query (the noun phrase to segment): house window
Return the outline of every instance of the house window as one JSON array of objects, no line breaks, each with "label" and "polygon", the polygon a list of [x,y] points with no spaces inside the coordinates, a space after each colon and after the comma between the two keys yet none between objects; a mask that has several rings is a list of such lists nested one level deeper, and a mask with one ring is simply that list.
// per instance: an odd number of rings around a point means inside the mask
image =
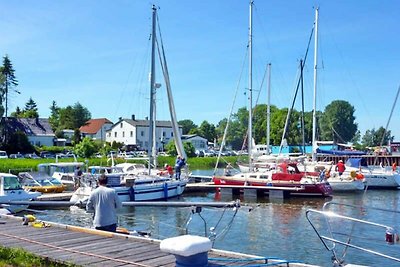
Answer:
[{"label": "house window", "polygon": [[114,132],[114,137],[117,137],[117,132]]},{"label": "house window", "polygon": [[123,123],[121,121],[120,128],[123,128]]},{"label": "house window", "polygon": [[171,132],[171,137],[173,137],[173,132]]},{"label": "house window", "polygon": [[166,132],[164,132],[162,134],[164,138],[166,136]]},{"label": "house window", "polygon": [[130,131],[130,137],[133,137],[133,131]]},{"label": "house window", "polygon": [[144,131],[141,131],[141,135],[143,138],[144,134]]},{"label": "house window", "polygon": [[125,132],[122,132],[122,137],[125,137]]}]

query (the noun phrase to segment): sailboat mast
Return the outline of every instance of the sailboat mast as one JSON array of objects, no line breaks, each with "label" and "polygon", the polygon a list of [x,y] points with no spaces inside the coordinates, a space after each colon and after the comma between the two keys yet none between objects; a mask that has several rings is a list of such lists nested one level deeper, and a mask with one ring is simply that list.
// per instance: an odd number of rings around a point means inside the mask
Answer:
[{"label": "sailboat mast", "polygon": [[249,80],[248,84],[249,88],[248,87],[249,93],[249,112],[248,131],[248,143],[249,165],[249,169],[251,172],[253,168],[252,165],[252,16],[253,0],[250,0],[249,22],[249,42],[248,47],[249,45]]},{"label": "sailboat mast", "polygon": [[152,7],[153,12],[152,15],[152,42],[151,61],[150,84],[150,109],[149,132],[149,138],[148,149],[149,163],[148,170],[149,168],[149,173],[150,175],[151,168],[151,164],[153,160],[153,141],[154,143],[153,136],[153,132],[155,128],[154,122],[155,122],[154,106],[155,84],[155,56],[156,34],[156,8],[154,4]]},{"label": "sailboat mast", "polygon": [[313,127],[312,134],[312,160],[316,162],[316,148],[317,150],[316,143],[316,103],[317,83],[317,66],[318,58],[317,60],[318,42],[318,16],[319,8],[317,7],[315,11],[315,32],[314,59],[314,87],[313,108],[313,118],[312,123]]},{"label": "sailboat mast", "polygon": [[266,139],[267,151],[267,155],[271,154],[270,153],[270,103],[271,85],[271,64],[270,62],[267,66],[268,81],[267,86],[267,132],[266,136],[267,140]]}]

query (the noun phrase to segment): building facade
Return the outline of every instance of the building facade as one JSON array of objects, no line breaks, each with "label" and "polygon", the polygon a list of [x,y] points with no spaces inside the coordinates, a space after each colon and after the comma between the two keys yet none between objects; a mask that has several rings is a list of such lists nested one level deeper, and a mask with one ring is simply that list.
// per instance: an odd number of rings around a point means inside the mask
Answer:
[{"label": "building facade", "polygon": [[[135,146],[139,150],[148,150],[149,146],[149,120],[137,120],[133,117],[132,119],[121,119],[111,127],[111,129],[107,131],[106,137],[106,141],[111,143],[116,142],[122,143],[128,146]],[[156,134],[155,138],[157,150],[162,151],[165,144],[167,144],[170,140],[174,138],[173,134],[172,123],[169,121],[157,121],[155,130]],[[179,127],[180,136],[182,134],[182,127]]]},{"label": "building facade", "polygon": [[81,126],[79,130],[80,130],[82,137],[88,137],[94,140],[97,140],[106,141],[106,135],[107,131],[111,129],[113,125],[113,123],[109,120],[105,118],[100,118],[98,119],[92,119],[88,121],[85,125]]},{"label": "building facade", "polygon": [[195,150],[199,150],[199,151],[208,149],[208,140],[196,134],[192,134],[194,135],[183,135],[182,137],[182,141],[185,142],[190,142],[194,146]]},{"label": "building facade", "polygon": [[5,121],[5,126],[8,133],[22,132],[27,136],[28,140],[32,145],[41,146],[54,146],[55,135],[51,127],[47,118],[20,118],[8,117]]}]

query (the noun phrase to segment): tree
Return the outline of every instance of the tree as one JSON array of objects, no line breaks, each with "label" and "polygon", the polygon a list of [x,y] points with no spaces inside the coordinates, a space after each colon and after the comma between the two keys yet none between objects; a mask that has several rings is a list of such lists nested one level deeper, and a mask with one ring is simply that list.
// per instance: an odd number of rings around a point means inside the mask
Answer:
[{"label": "tree", "polygon": [[215,127],[214,125],[207,122],[208,121],[203,121],[200,126],[199,129],[199,133],[201,136],[205,138],[209,141],[215,141],[213,140],[217,137]]},{"label": "tree", "polygon": [[[8,115],[8,94],[10,89],[14,89],[18,84],[18,82],[15,76],[15,70],[14,70],[11,62],[7,55],[3,57],[3,65],[0,69],[0,71],[2,76],[1,99],[3,104],[4,99],[5,101],[5,117],[9,116]],[[18,92],[19,94],[19,91],[15,91]]]},{"label": "tree", "polygon": [[320,124],[321,130],[321,138],[324,140],[332,140],[335,142],[348,142],[352,140],[357,131],[358,126],[355,122],[355,118],[354,114],[355,110],[353,106],[346,101],[342,100],[335,100],[326,107],[324,112],[321,118]]},{"label": "tree", "polygon": [[362,145],[366,147],[373,147],[388,144],[388,143],[393,141],[395,136],[391,136],[391,131],[387,131],[385,134],[385,127],[381,127],[377,130],[373,129],[369,130],[366,131],[362,139]]},{"label": "tree", "polygon": [[23,112],[17,105],[16,110],[17,111],[12,112],[10,115],[10,117],[20,118],[20,117]]},{"label": "tree", "polygon": [[181,126],[182,126],[182,134],[184,135],[189,134],[192,129],[196,129],[197,127],[197,126],[192,120],[186,119],[187,120],[182,120],[177,123]]},{"label": "tree", "polygon": [[[168,155],[175,156],[177,155],[177,152],[174,139],[171,139],[165,146],[165,150]],[[190,157],[196,156],[195,155],[195,149],[192,143],[190,142],[183,142],[183,147],[187,156]]]},{"label": "tree", "polygon": [[36,102],[30,97],[28,101],[25,105],[25,107],[21,114],[20,113],[20,117],[27,118],[38,118],[39,116]]},{"label": "tree", "polygon": [[89,158],[93,156],[97,151],[97,147],[93,140],[92,141],[89,137],[85,137],[80,143],[76,144],[74,151],[74,153],[80,157]]},{"label": "tree", "polygon": [[51,114],[50,112],[49,122],[51,126],[53,131],[57,131],[55,130],[58,129],[59,123],[59,113],[60,109],[57,105],[55,101],[53,100],[52,104],[50,107]]},{"label": "tree", "polygon": [[29,141],[28,138],[25,133],[18,131],[17,132],[11,133],[10,133],[8,142],[2,147],[2,149],[7,151],[10,153],[15,153],[20,152],[24,153],[29,152],[33,152],[34,148]]},{"label": "tree", "polygon": [[[72,106],[68,106],[65,108],[58,108],[55,104],[55,102],[53,102],[52,108],[55,113],[51,118],[54,120],[52,125],[57,125],[57,129],[61,130],[64,129],[78,129],[82,126],[89,120],[91,119],[91,115],[87,108],[83,107],[79,102]],[[57,116],[58,118],[58,124],[57,121]],[[58,112],[58,117],[56,114]]]}]

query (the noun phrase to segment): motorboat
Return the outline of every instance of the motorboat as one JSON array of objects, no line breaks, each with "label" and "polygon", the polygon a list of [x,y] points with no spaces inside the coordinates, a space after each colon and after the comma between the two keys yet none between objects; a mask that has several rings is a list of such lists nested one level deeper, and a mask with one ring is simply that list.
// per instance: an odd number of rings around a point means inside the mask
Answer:
[{"label": "motorboat", "polygon": [[345,162],[346,169],[343,175],[347,175],[354,176],[354,172],[360,173],[364,176],[368,189],[397,189],[400,185],[400,174],[398,170],[394,170],[382,167],[374,167],[368,166],[367,162],[365,158],[350,158]]},{"label": "motorboat", "polygon": [[306,171],[324,171],[329,174],[328,181],[336,180],[336,183],[353,181],[355,183],[360,183],[360,179],[369,189],[397,189],[400,185],[400,174],[397,169],[387,168],[379,166],[375,167],[368,166],[366,159],[361,157],[361,158],[356,157],[354,158],[348,158],[345,164],[346,170],[341,174],[335,170],[334,162],[320,162],[316,163],[310,162],[299,163],[299,169]]},{"label": "motorboat", "polygon": [[108,180],[107,187],[113,188],[122,202],[133,201],[165,200],[169,198],[180,196],[183,192],[187,183],[187,179],[175,179],[163,176],[143,174],[128,174],[124,172],[121,167],[112,167],[90,166],[89,169],[90,173],[83,176],[80,187],[74,192],[70,200],[73,202],[80,202],[84,203],[89,199],[90,194],[97,186],[97,178],[103,173],[107,176]]},{"label": "motorboat", "polygon": [[66,189],[66,185],[63,184],[57,179],[48,175],[47,173],[37,172],[22,172],[17,175],[20,179],[21,184],[24,189],[28,191],[34,191],[44,193],[61,193]]},{"label": "motorboat", "polygon": [[6,173],[0,173],[0,206],[4,208],[2,212],[6,212],[15,213],[25,210],[29,205],[12,205],[6,204],[10,201],[27,201],[32,200],[36,198],[42,194],[39,192],[28,192],[24,190],[17,176],[12,174]]},{"label": "motorboat", "polygon": [[300,171],[307,172],[318,172],[322,176],[328,181],[332,188],[333,192],[345,192],[360,191],[364,190],[367,184],[366,180],[364,175],[358,171],[349,172],[345,172],[340,175],[334,168],[333,162],[324,162],[316,161],[314,162],[305,160],[301,160],[297,165]]},{"label": "motorboat", "polygon": [[77,181],[79,177],[76,178],[75,171],[78,167],[83,169],[84,163],[82,162],[58,162],[54,163],[43,163],[38,165],[38,171],[40,172],[47,173],[58,180],[63,184],[66,185],[66,191],[72,191],[76,189]]}]

